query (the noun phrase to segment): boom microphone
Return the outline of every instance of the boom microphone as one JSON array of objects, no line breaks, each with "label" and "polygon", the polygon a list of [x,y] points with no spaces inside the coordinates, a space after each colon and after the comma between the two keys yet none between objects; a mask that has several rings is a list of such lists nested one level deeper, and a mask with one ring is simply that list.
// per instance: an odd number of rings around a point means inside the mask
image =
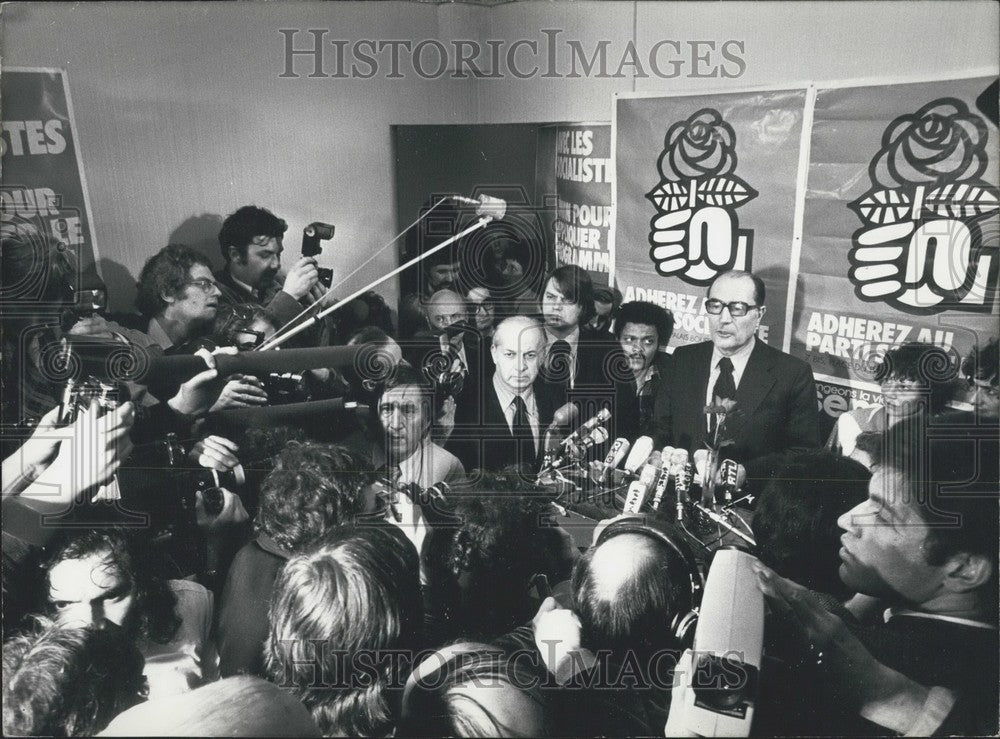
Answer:
[{"label": "boom microphone", "polygon": [[470,198],[458,195],[449,196],[452,200],[464,204],[477,206],[474,214],[481,217],[486,216],[492,217],[495,220],[501,220],[504,216],[506,212],[507,202],[499,198],[482,194],[476,199]]}]

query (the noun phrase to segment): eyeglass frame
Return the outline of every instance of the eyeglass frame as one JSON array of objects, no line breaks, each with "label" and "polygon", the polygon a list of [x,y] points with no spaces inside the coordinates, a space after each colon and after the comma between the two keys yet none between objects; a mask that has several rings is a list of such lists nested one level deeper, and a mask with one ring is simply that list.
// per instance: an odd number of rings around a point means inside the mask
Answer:
[{"label": "eyeglass frame", "polygon": [[[751,309],[759,309],[763,307],[762,305],[751,305],[743,301],[731,301],[727,303],[714,298],[711,298],[706,300],[704,305],[706,312],[712,315],[721,315],[723,309],[728,309],[731,316],[735,318],[746,316]],[[718,306],[718,310],[714,311],[710,306]]]},{"label": "eyeglass frame", "polygon": [[192,285],[199,287],[205,294],[209,294],[213,288],[221,292],[220,283],[214,279],[204,278],[199,278],[194,280],[188,280],[181,284],[185,286]]}]

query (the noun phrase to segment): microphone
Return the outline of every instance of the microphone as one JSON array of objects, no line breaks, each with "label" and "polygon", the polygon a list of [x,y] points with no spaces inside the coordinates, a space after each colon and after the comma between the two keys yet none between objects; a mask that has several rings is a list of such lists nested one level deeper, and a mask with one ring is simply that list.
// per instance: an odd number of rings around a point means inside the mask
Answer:
[{"label": "microphone", "polygon": [[739,466],[733,459],[726,459],[722,461],[721,468],[722,490],[724,497],[724,502],[728,504],[732,502],[733,498],[739,487]]},{"label": "microphone", "polygon": [[602,463],[600,480],[601,484],[605,483],[610,475],[624,459],[631,446],[631,442],[624,437],[620,437],[615,440]]},{"label": "microphone", "polygon": [[553,439],[559,428],[568,426],[574,421],[578,411],[576,406],[572,403],[567,403],[555,410],[552,421],[545,432],[545,448],[547,455],[552,453],[562,444]]},{"label": "microphone", "polygon": [[582,458],[591,447],[600,445],[607,441],[610,436],[609,432],[603,427],[597,427],[585,438],[581,441],[571,446],[569,453],[571,457]]},{"label": "microphone", "polygon": [[468,205],[476,205],[475,215],[482,217],[490,217],[496,220],[502,220],[506,212],[507,202],[499,198],[482,194],[476,199],[470,198],[458,195],[453,195],[448,197],[456,202]]},{"label": "microphone", "polygon": [[629,486],[623,508],[623,513],[639,513],[643,503],[659,474],[662,464],[659,452],[655,451],[649,455],[647,462],[643,467],[638,480],[633,481]]},{"label": "microphone", "polygon": [[589,419],[562,442],[563,445],[568,447],[578,442],[579,439],[585,436],[599,426],[610,420],[611,416],[611,411],[605,407],[594,416]]},{"label": "microphone", "polygon": [[634,474],[641,464],[647,460],[653,450],[653,441],[651,437],[647,436],[641,436],[635,441],[623,467],[624,471],[630,475]]},{"label": "microphone", "polygon": [[691,466],[688,461],[688,452],[684,449],[674,449],[671,459],[671,471],[675,480],[675,489],[677,500],[676,504],[677,520],[682,522],[684,515],[684,505],[687,501],[693,474]]},{"label": "microphone", "polygon": [[653,496],[650,507],[654,511],[658,510],[670,480],[672,471],[669,463],[675,448],[666,445],[661,452],[660,457],[663,462],[663,466],[655,487]]}]

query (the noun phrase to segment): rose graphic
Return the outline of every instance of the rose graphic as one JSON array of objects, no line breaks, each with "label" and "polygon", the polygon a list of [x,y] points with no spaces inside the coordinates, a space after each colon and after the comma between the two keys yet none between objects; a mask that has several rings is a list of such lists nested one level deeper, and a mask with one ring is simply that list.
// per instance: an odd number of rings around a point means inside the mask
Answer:
[{"label": "rose graphic", "polygon": [[739,229],[734,209],[757,196],[757,192],[733,173],[737,163],[735,132],[716,110],[707,108],[698,111],[686,120],[674,124],[668,129],[658,163],[660,182],[646,196],[658,209],[651,222],[650,257],[661,275],[678,275],[692,284],[706,285],[724,270],[749,268],[752,232]]},{"label": "rose graphic", "polygon": [[946,309],[983,310],[992,302],[987,298],[996,281],[997,259],[983,255],[981,227],[975,222],[1000,210],[999,190],[981,179],[988,162],[986,123],[960,99],[944,98],[930,102],[915,113],[899,116],[885,129],[880,148],[868,168],[873,187],[850,205],[865,225],[853,234],[849,275],[861,300],[886,303],[900,310],[921,315]]},{"label": "rose graphic", "polygon": [[930,103],[912,115],[899,116],[883,133],[881,149],[872,161],[869,171],[873,185],[891,189],[905,184],[918,185],[935,185],[950,181],[979,179],[987,167],[988,157],[985,146],[988,132],[985,122],[977,115],[970,113],[966,104],[959,99],[945,98]]}]

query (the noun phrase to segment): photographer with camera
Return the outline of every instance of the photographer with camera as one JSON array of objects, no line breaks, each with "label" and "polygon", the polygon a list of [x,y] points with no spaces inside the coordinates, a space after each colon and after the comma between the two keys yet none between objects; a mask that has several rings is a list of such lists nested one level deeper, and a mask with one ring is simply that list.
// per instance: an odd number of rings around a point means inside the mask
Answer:
[{"label": "photographer with camera", "polygon": [[[280,273],[284,234],[288,224],[264,208],[249,205],[232,212],[224,221],[218,237],[225,266],[214,275],[222,294],[222,301],[228,303],[249,303],[263,307],[265,315],[272,324],[279,329],[294,321],[304,307],[323,299],[325,291],[320,281],[320,271],[314,256],[302,256],[282,278]],[[297,341],[301,345],[318,345],[321,338],[314,330],[309,330]]]}]

